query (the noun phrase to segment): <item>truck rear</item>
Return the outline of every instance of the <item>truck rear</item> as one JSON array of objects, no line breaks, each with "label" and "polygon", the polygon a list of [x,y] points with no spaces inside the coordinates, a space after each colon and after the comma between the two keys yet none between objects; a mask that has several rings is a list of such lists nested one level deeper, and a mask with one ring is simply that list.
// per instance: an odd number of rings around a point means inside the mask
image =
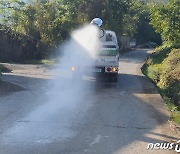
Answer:
[{"label": "truck rear", "polygon": [[118,77],[119,63],[119,48],[117,38],[115,32],[109,30],[105,30],[104,32],[104,36],[101,39],[101,49],[97,55],[97,58],[95,64],[96,71],[95,72],[106,77],[111,81],[116,82],[118,81]]},{"label": "truck rear", "polygon": [[84,71],[84,68],[82,73],[81,68],[78,68],[78,66],[73,66],[72,68],[73,78],[80,78],[82,75],[90,73],[94,75],[99,78],[99,77],[108,78],[109,81],[116,82],[118,81],[119,60],[119,48],[117,38],[115,32],[108,30],[104,30],[103,38],[102,36],[100,39],[101,47],[97,54],[97,55],[93,63],[92,62],[93,66],[89,67],[84,67],[86,68],[85,70],[87,71]]}]

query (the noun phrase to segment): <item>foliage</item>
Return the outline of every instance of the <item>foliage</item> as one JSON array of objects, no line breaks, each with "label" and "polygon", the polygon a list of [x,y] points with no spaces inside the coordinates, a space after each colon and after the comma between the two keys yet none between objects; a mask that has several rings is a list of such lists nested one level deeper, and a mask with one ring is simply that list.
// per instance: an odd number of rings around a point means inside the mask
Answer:
[{"label": "foliage", "polygon": [[179,109],[176,105],[180,106],[180,57],[180,52],[179,45],[177,45],[177,44],[172,46],[168,45],[164,45],[156,49],[155,53],[152,54],[145,64],[142,69],[143,73],[149,77],[157,86],[161,94],[167,103],[171,111],[173,105],[172,117],[174,120],[180,123],[180,114]]},{"label": "foliage", "polygon": [[59,60],[59,59],[52,58],[50,59],[49,57],[48,59],[34,60],[28,60],[23,62],[23,64],[38,64],[51,65],[58,64]]},{"label": "foliage", "polygon": [[102,18],[104,22],[104,26],[106,29],[110,29],[116,31],[116,33],[120,35],[125,34],[131,36],[135,34],[137,27],[137,23],[139,20],[139,16],[141,12],[141,7],[142,5],[140,0],[123,0],[125,1],[119,0],[92,0],[90,1],[80,0],[78,14],[78,21],[81,23],[88,22],[94,18],[94,17],[98,17]]},{"label": "foliage", "polygon": [[174,105],[172,100],[165,96],[163,97],[165,101],[166,102],[168,107],[172,114],[171,116],[172,120],[173,120],[179,124],[180,124],[180,108],[178,106]]},{"label": "foliage", "polygon": [[133,35],[136,30],[136,24],[139,18],[139,14],[141,11],[141,5],[140,1],[130,0],[93,0],[89,1],[81,0],[61,0],[51,1],[41,0],[37,0],[29,4],[25,3],[21,0],[1,0],[0,6],[1,13],[3,16],[3,22],[10,27],[14,31],[19,34],[27,35],[31,38],[40,39],[46,44],[54,45],[60,40],[64,39],[67,35],[70,30],[75,27],[76,24],[81,23],[88,22],[95,17],[99,17],[103,19],[105,23],[105,26],[118,32],[121,34],[125,33],[128,34]]},{"label": "foliage", "polygon": [[162,69],[162,63],[164,59],[168,57],[168,55],[170,52],[172,48],[172,46],[162,45],[164,46],[157,47],[155,51],[150,57],[147,61],[145,65],[146,65],[145,69],[144,70],[147,75],[151,80],[157,84],[159,82],[160,78],[160,73]]},{"label": "foliage", "polygon": [[180,114],[179,110],[180,110],[176,105],[180,106],[180,50],[180,28],[179,30],[180,24],[180,1],[178,0],[168,0],[170,1],[166,4],[161,2],[157,3],[152,3],[150,6],[150,18],[152,26],[155,28],[156,32],[160,33],[163,40],[163,46],[157,48],[154,54],[152,54],[146,63],[143,68],[143,73],[147,75],[157,86],[161,94],[165,100],[167,102],[168,106],[172,112],[172,119],[179,123],[180,123]]},{"label": "foliage", "polygon": [[[11,41],[11,47],[0,47],[1,48],[7,52],[12,51],[16,51],[18,56],[21,59],[34,59],[46,57],[51,50],[52,49],[56,48],[59,43],[64,41],[68,37],[71,30],[79,25],[90,22],[93,18],[98,17],[102,18],[104,22],[104,28],[110,29],[115,31],[119,35],[126,34],[132,37],[135,33],[137,28],[137,23],[139,20],[139,16],[142,10],[141,9],[142,4],[140,0],[92,0],[88,1],[84,0],[58,0],[54,1],[42,0],[35,0],[30,3],[26,3],[22,0],[0,0],[0,11],[1,17],[0,22],[3,27],[0,31],[3,29],[3,44],[10,39],[17,41]],[[5,59],[12,56],[9,54]],[[15,48],[13,44],[17,44],[16,49]]]},{"label": "foliage", "polygon": [[173,48],[173,46],[163,45],[155,49],[155,51],[152,56],[151,61],[150,65],[151,64],[152,65],[157,64],[161,64],[165,58],[167,58],[169,54],[170,53],[172,48]]},{"label": "foliage", "polygon": [[149,13],[149,9],[147,5],[145,3],[143,6],[142,4],[142,8],[143,12],[140,14],[140,18],[138,23],[137,26],[136,40],[137,44],[143,44],[149,42],[154,42],[158,44],[159,45],[163,44],[162,43],[161,37],[160,34],[156,33],[153,27],[150,23]]},{"label": "foliage", "polygon": [[160,78],[160,80],[158,84],[159,87],[164,90],[168,97],[173,99],[175,102],[179,102],[180,103],[180,49],[173,49],[165,60],[164,60],[162,64],[162,68]]},{"label": "foliage", "polygon": [[[42,58],[47,56],[51,49],[57,48],[57,45],[68,37],[69,32],[77,25],[76,16],[77,14],[73,12],[77,12],[75,6],[65,0],[48,1],[44,0],[37,0],[30,3],[26,3],[21,0],[0,0],[0,11],[2,19],[1,20],[1,25],[3,25],[0,32],[3,38],[0,42],[0,44],[4,44],[7,46],[0,46],[0,52],[6,52],[1,54],[0,58],[4,61],[10,60],[15,61],[21,61],[29,59],[37,59]],[[13,54],[15,50],[16,54]],[[7,52],[11,52],[11,54]]]},{"label": "foliage", "polygon": [[160,75],[160,73],[159,73],[161,69],[161,65],[157,65],[159,64],[155,65],[150,65],[150,66],[146,68],[146,71],[147,75],[153,82],[158,83]]},{"label": "foliage", "polygon": [[1,12],[3,12],[3,17],[4,15],[3,21],[4,25],[5,25],[11,28],[11,29],[13,33],[18,34],[25,35],[29,37],[29,39],[33,39],[42,43],[49,46],[54,46],[59,42],[63,40],[71,29],[75,23],[75,19],[73,19],[73,15],[68,4],[64,4],[62,0],[55,1],[51,1],[49,2],[44,0],[38,1],[38,0],[33,2],[29,4],[25,3],[20,0],[5,0],[1,0],[1,3],[2,7]]},{"label": "foliage", "polygon": [[[0,46],[0,52],[3,52],[9,53],[9,51],[15,51],[17,55],[13,53],[12,55],[7,54],[7,56],[3,55],[2,59],[6,61],[6,59],[14,60],[15,59],[18,61],[24,59],[24,60],[31,59],[37,59],[46,57],[50,52],[51,54],[52,49],[57,48],[58,44],[62,42],[67,39],[71,30],[78,26],[82,24],[89,23],[93,18],[98,17],[102,18],[104,22],[104,28],[114,30],[119,36],[123,34],[127,35],[132,36],[136,33],[137,25],[144,4],[139,0],[92,0],[88,1],[84,0],[57,0],[53,1],[45,0],[36,0],[26,3],[22,0],[0,0],[0,22],[3,26],[0,31],[3,35],[3,39],[1,44],[6,44],[6,43],[11,45],[10,48],[7,44],[5,47]],[[17,58],[12,58],[15,56]],[[16,44],[16,47],[13,45]]]},{"label": "foliage", "polygon": [[151,4],[150,14],[151,22],[151,23],[157,32],[160,33],[163,39],[163,41],[170,43],[179,43],[180,37],[180,10],[180,1],[178,0],[169,0],[168,4],[162,3],[155,3]]}]

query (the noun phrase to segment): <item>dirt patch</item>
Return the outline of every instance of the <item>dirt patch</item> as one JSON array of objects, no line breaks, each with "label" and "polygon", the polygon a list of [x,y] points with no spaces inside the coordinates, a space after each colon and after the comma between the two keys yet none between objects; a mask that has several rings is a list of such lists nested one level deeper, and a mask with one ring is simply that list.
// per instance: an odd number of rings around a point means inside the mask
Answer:
[{"label": "dirt patch", "polygon": [[0,96],[2,96],[6,95],[11,92],[22,91],[26,89],[16,84],[10,83],[5,81],[1,81],[0,79]]}]

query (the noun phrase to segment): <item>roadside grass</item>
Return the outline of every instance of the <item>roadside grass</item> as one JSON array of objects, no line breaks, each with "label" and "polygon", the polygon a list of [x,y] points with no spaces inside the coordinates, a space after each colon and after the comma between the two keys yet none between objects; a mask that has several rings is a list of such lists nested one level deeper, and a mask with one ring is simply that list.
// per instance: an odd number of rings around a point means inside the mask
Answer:
[{"label": "roadside grass", "polygon": [[158,48],[157,48],[153,54],[151,55],[142,68],[142,72],[155,84],[166,103],[168,107],[171,112],[171,116],[172,120],[179,124],[180,124],[180,49],[172,46],[162,46]]},{"label": "roadside grass", "polygon": [[174,104],[170,99],[165,96],[163,97],[167,105],[167,106],[171,112],[171,119],[177,123],[180,124],[180,108],[178,106],[174,105]]},{"label": "roadside grass", "polygon": [[40,60],[28,60],[22,63],[27,64],[41,64],[50,65],[57,64],[59,61],[59,59],[44,59]]}]

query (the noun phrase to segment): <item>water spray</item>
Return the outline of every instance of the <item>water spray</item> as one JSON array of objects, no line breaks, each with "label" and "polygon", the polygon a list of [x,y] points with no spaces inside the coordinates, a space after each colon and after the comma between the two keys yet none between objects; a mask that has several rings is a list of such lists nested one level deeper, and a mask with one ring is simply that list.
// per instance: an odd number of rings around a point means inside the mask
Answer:
[{"label": "water spray", "polygon": [[[90,24],[98,26],[100,28],[103,24],[103,23],[102,19],[98,18],[94,18],[91,22]],[[101,38],[105,35],[105,31],[102,29],[100,29],[100,38]]]}]

